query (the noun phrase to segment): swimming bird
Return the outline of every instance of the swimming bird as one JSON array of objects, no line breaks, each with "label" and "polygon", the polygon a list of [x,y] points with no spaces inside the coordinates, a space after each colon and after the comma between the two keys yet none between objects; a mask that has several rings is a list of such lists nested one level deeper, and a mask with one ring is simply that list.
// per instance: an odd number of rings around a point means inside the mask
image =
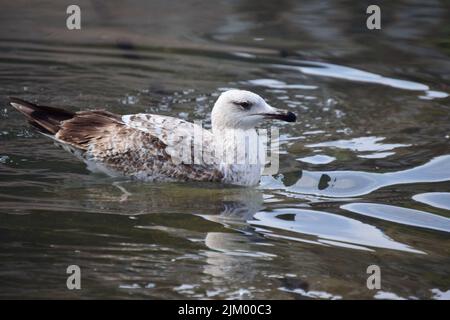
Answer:
[{"label": "swimming bird", "polygon": [[[90,170],[103,172],[112,176],[125,176],[147,181],[206,181],[245,186],[253,186],[259,183],[265,160],[260,149],[261,145],[255,127],[267,119],[275,119],[291,122],[297,121],[295,114],[272,107],[260,96],[249,91],[233,89],[222,93],[218,98],[211,112],[211,130],[205,129],[199,124],[168,116],[142,113],[121,116],[104,110],[97,110],[73,112],[68,110],[34,104],[18,98],[10,98],[10,104],[24,115],[30,124],[44,135],[52,139],[55,143],[85,162]],[[255,148],[250,148],[258,143],[256,161],[249,161],[249,156],[254,156]],[[238,140],[243,136],[251,140]]]}]

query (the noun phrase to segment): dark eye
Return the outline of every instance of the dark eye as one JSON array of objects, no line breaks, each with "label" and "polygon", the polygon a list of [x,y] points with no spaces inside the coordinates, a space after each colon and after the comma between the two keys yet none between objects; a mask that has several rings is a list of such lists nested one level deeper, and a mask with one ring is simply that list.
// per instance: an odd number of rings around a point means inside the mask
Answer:
[{"label": "dark eye", "polygon": [[240,106],[245,109],[250,109],[252,107],[252,103],[251,103],[247,101],[242,101],[244,102],[234,102],[235,104]]}]

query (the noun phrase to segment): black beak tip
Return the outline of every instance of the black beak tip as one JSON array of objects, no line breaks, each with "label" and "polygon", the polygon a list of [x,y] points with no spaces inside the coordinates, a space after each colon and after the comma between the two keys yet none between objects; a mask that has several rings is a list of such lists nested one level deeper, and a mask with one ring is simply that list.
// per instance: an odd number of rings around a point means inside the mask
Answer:
[{"label": "black beak tip", "polygon": [[288,122],[296,122],[297,117],[296,116],[293,112],[287,112],[284,118],[285,121]]},{"label": "black beak tip", "polygon": [[290,112],[286,112],[268,113],[263,115],[267,118],[273,119],[276,119],[287,122],[295,122],[297,118],[295,114],[294,113],[289,111]]}]

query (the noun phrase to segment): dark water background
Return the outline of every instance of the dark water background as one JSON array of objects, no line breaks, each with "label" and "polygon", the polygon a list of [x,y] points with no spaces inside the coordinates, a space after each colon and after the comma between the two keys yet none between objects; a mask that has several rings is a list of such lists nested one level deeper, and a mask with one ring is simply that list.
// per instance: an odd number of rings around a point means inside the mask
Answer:
[{"label": "dark water background", "polygon": [[[450,5],[448,1],[382,1],[382,30],[368,31],[365,26],[367,2],[363,1],[172,1],[77,1],[82,13],[82,30],[68,31],[65,25],[67,1],[17,1],[2,1],[0,13],[0,298],[275,298],[279,299],[332,298],[450,298],[450,270]],[[77,110],[99,107],[122,114],[145,112],[165,114],[193,120],[207,118],[217,95],[227,88],[241,88],[258,92],[274,106],[294,111],[300,120],[294,124],[278,124],[283,137],[280,174],[262,179],[260,187],[247,189],[199,184],[149,184],[118,181],[88,172],[84,165],[29,128],[22,117],[7,104],[7,95]],[[82,291],[66,290],[66,266],[78,264],[82,271]],[[382,269],[381,291],[366,289],[367,267],[374,264]]]}]

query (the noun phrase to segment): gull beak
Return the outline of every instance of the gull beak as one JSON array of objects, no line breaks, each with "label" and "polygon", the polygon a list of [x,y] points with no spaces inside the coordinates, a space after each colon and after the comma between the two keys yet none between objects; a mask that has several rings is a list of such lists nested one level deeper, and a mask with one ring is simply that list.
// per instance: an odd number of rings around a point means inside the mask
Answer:
[{"label": "gull beak", "polygon": [[295,114],[289,111],[278,109],[268,106],[270,107],[270,112],[267,112],[262,114],[265,118],[270,119],[276,119],[288,122],[295,122],[297,118]]}]

